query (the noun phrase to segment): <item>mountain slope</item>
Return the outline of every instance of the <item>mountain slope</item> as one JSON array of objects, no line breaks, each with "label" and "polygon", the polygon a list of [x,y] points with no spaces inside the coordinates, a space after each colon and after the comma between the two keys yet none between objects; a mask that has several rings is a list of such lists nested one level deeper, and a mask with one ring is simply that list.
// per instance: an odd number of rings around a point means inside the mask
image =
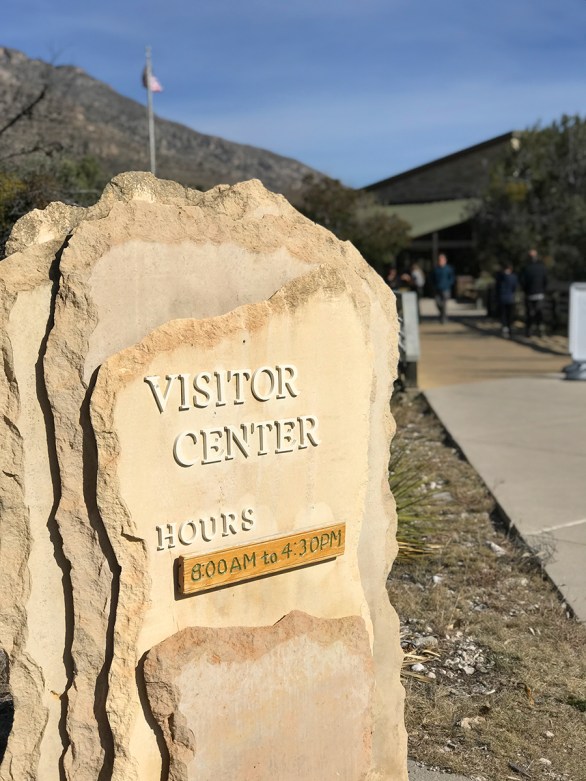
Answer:
[{"label": "mountain slope", "polygon": [[[109,176],[128,170],[149,170],[148,135],[145,106],[121,95],[76,67],[51,65],[39,60],[33,60],[17,50],[0,47],[0,165],[18,165],[34,154],[42,154],[50,150],[59,151],[74,159],[89,155],[98,159]],[[231,183],[257,177],[271,190],[283,193],[294,200],[307,174],[323,175],[299,162],[261,149],[202,134],[188,127],[156,117],[157,175],[204,189],[219,183]]]}]

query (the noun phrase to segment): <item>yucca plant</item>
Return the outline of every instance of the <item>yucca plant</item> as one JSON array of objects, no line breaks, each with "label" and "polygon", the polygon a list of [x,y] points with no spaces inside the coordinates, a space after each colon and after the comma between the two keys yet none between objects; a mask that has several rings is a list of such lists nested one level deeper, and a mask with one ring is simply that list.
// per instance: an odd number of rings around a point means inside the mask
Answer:
[{"label": "yucca plant", "polygon": [[429,555],[439,549],[438,545],[428,543],[426,538],[429,534],[436,515],[433,503],[433,493],[427,486],[421,463],[414,459],[407,449],[398,449],[392,454],[389,466],[389,482],[396,504],[398,520],[397,538],[399,547],[399,559],[410,559],[423,555]]}]

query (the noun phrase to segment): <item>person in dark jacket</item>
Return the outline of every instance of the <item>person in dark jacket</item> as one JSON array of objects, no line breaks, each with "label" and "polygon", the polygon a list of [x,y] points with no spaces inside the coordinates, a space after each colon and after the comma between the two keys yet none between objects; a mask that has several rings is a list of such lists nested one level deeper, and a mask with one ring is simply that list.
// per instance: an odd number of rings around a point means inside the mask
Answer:
[{"label": "person in dark jacket", "polygon": [[539,257],[537,250],[533,248],[529,251],[529,261],[522,270],[520,280],[525,299],[525,336],[531,336],[534,327],[541,336],[544,331],[543,311],[547,286],[547,274],[545,266]]},{"label": "person in dark jacket", "polygon": [[515,303],[515,296],[518,284],[517,276],[513,271],[512,263],[505,263],[502,269],[496,274],[496,294],[501,321],[501,333],[504,338],[510,338],[514,319]]},{"label": "person in dark jacket", "polygon": [[441,323],[446,323],[446,318],[447,302],[451,296],[451,292],[455,281],[455,275],[452,266],[448,264],[446,255],[441,253],[438,257],[437,263],[432,272],[432,280],[435,300],[438,310]]}]

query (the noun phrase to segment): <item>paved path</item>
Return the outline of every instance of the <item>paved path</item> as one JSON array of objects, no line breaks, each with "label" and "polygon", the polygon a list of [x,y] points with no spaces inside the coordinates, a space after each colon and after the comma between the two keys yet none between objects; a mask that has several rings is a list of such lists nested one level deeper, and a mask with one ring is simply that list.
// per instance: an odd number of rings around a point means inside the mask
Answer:
[{"label": "paved path", "polygon": [[425,392],[429,402],[469,461],[480,475],[510,521],[526,542],[543,557],[545,569],[579,618],[586,621],[586,383],[565,381],[556,376],[543,375],[437,388]]},{"label": "paved path", "polygon": [[[421,357],[418,367],[418,386],[424,390],[435,387],[503,378],[559,373],[570,361],[569,356],[564,355],[567,340],[563,338],[531,340],[521,339],[525,343],[500,338],[498,327],[487,321],[481,312],[475,309],[458,307],[451,301],[451,310],[459,319],[440,324],[435,315],[433,302],[425,299],[422,303],[422,317],[420,325]],[[548,342],[551,350],[555,349],[556,353],[548,352]]]},{"label": "paved path", "polygon": [[453,308],[453,314],[461,319],[441,325],[429,316],[431,302],[425,302],[420,330],[422,354],[419,369],[419,385],[450,434],[483,479],[515,529],[543,558],[546,570],[578,617],[586,621],[586,382],[565,381],[560,371],[571,359],[564,353],[565,339],[549,337],[551,354],[540,339],[532,349],[530,339],[520,343],[500,338],[497,329],[485,320],[477,322],[478,313]]},{"label": "paved path", "polygon": [[[460,308],[451,302],[453,319],[444,325],[438,324],[432,301],[423,301],[420,331],[422,353],[418,369],[420,387],[445,427],[492,492],[502,511],[528,544],[542,555],[547,572],[579,619],[586,620],[586,383],[564,380],[560,370],[570,362],[565,337],[549,337],[529,340],[519,337],[517,341],[501,339],[497,326],[472,309]],[[460,777],[423,770],[410,764],[410,781],[460,781]]]}]

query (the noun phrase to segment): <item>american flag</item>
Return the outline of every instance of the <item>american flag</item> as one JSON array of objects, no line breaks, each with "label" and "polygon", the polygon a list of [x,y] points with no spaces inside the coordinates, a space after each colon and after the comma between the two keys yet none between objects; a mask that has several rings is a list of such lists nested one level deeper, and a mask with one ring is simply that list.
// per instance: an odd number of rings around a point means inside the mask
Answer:
[{"label": "american flag", "polygon": [[154,74],[151,73],[149,77],[147,66],[143,69],[142,79],[142,83],[145,88],[149,88],[152,93],[160,92],[164,91],[162,86]]}]

